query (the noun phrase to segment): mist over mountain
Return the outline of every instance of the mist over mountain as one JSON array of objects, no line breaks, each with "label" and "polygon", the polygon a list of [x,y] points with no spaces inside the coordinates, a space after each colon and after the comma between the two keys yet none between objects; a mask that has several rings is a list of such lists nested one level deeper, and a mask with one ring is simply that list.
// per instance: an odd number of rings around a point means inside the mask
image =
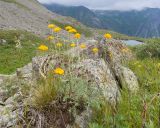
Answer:
[{"label": "mist over mountain", "polygon": [[91,27],[101,28],[108,29],[124,34],[126,34],[130,36],[147,37],[160,37],[160,16],[159,18],[160,13],[160,9],[158,8],[146,8],[142,10],[131,10],[127,11],[101,10],[91,10],[83,6],[66,6],[58,4],[53,3],[51,4],[44,4],[48,9],[54,12],[65,16],[69,16],[74,18],[78,20],[84,24]]}]

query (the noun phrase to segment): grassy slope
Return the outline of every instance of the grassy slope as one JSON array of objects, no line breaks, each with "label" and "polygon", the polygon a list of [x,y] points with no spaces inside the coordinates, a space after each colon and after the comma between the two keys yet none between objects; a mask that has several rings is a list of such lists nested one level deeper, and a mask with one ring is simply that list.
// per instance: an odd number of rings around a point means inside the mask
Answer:
[{"label": "grassy slope", "polygon": [[[18,31],[10,30],[9,31],[5,30],[0,30],[0,39],[3,39],[7,41],[7,45],[0,45],[0,73],[4,74],[13,73],[16,69],[21,67],[25,65],[30,62],[31,62],[32,57],[35,56],[36,52],[35,51],[38,46],[43,40],[40,38],[30,33],[22,31]],[[16,42],[15,44],[16,37],[22,38],[21,39],[22,48],[20,49],[16,48]]]},{"label": "grassy slope", "polygon": [[[133,70],[137,77],[140,84],[140,88],[137,94],[130,94],[127,90],[123,90],[122,93],[122,99],[120,103],[116,105],[116,111],[111,107],[107,104],[102,101],[98,100],[96,102],[93,111],[93,118],[90,124],[90,128],[109,128],[113,127],[122,128],[139,128],[143,127],[148,128],[159,128],[160,126],[159,122],[160,120],[160,99],[159,97],[155,97],[159,93],[160,87],[160,67],[158,67],[158,63],[160,63],[160,59],[152,59],[146,58],[148,59],[142,60],[140,59],[129,62],[127,65]],[[147,106],[146,112],[144,108],[144,107],[145,107],[145,102]],[[145,111],[146,113],[146,119],[144,115],[144,113]],[[153,101],[154,96],[155,98]],[[144,125],[143,123],[144,120]]]},{"label": "grassy slope", "polygon": [[[55,53],[55,49],[57,49],[56,44],[58,42],[54,43],[52,41],[52,43],[45,39],[39,37],[31,33],[25,31],[13,30],[0,30],[0,42],[2,38],[3,39],[6,40],[7,44],[0,44],[0,74],[10,74],[16,71],[16,69],[22,67],[31,62],[32,58],[36,56],[43,55],[49,53]],[[40,52],[36,49],[42,44],[48,45],[49,49],[47,52],[43,53],[44,52]],[[56,52],[63,52],[63,51],[68,49],[69,47],[69,45],[65,44],[63,44],[62,48],[58,48],[60,49]],[[19,38],[21,42],[22,48],[16,48],[16,43],[17,37]],[[59,42],[61,42],[63,42],[64,41],[60,39]]]}]

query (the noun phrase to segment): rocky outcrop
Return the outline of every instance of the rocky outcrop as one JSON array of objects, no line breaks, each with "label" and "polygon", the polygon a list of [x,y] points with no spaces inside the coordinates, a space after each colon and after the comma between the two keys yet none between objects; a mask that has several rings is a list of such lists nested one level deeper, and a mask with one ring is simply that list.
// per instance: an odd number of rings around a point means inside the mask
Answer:
[{"label": "rocky outcrop", "polygon": [[29,64],[25,66],[22,68],[18,68],[16,72],[16,74],[19,80],[20,79],[25,80],[27,82],[31,82],[32,80],[32,63],[29,63]]},{"label": "rocky outcrop", "polygon": [[67,128],[87,128],[88,127],[88,123],[91,119],[92,115],[92,110],[89,108],[86,109],[86,110],[79,115],[78,114],[75,118],[75,121],[73,125],[72,126],[70,125],[67,126]]},{"label": "rocky outcrop", "polygon": [[121,66],[116,66],[115,71],[115,73],[117,77],[119,80],[120,84],[121,84],[123,89],[127,89],[129,92],[134,93],[138,91],[139,87],[137,78],[133,72],[128,68],[120,65]]},{"label": "rocky outcrop", "polygon": [[107,63],[102,59],[97,59],[95,60],[91,59],[87,59],[80,62],[75,66],[75,71],[77,75],[78,76],[82,76],[83,78],[87,78],[88,81],[92,81],[94,82],[96,86],[95,85],[96,90],[100,92],[103,95],[106,102],[110,102],[113,106],[113,104],[115,105],[118,100],[119,102],[120,94],[118,83],[117,83],[115,78],[114,77],[112,70],[110,69],[110,65]]},{"label": "rocky outcrop", "polygon": [[[119,42],[114,40],[108,43],[104,41],[98,44],[95,40],[86,41],[87,47],[83,49],[77,47],[69,50],[65,52],[65,56],[68,56],[74,58],[81,56],[77,61],[69,65],[67,64],[67,60],[64,56],[54,54],[54,55],[41,56],[33,58],[32,62],[22,68],[17,69],[16,73],[12,75],[1,75],[0,78],[0,127],[4,128],[15,125],[17,120],[17,116],[23,112],[20,106],[23,106],[21,89],[23,88],[23,85],[32,86],[41,77],[45,78],[48,72],[53,69],[53,66],[57,66],[63,63],[67,67],[71,67],[71,70],[75,76],[80,77],[84,79],[102,96],[105,101],[109,103],[114,107],[121,98],[121,89],[126,89],[132,93],[136,93],[138,89],[138,82],[136,77],[134,73],[128,68],[123,66],[123,61],[131,59],[133,57],[131,52],[127,50],[126,51],[127,47]],[[75,121],[73,125],[80,128],[86,128],[91,117],[92,113],[89,108],[87,109],[91,112],[86,111],[86,110],[79,115],[75,116]],[[11,89],[13,89],[13,95],[8,95],[8,91],[4,87],[8,82],[9,81]],[[95,54],[90,50],[95,47],[99,47],[99,52]],[[68,126],[71,127],[73,126]]]},{"label": "rocky outcrop", "polygon": [[18,120],[19,114],[22,113],[22,109],[21,109],[23,102],[24,98],[22,94],[22,90],[25,85],[30,86],[30,85],[32,82],[32,65],[31,63],[21,68],[17,69],[17,72],[11,75],[0,75],[0,127],[3,128],[7,128],[12,127],[16,125]]},{"label": "rocky outcrop", "polygon": [[3,104],[4,105],[0,105],[0,127],[3,128],[7,128],[15,126],[17,124],[18,118],[20,111],[19,104],[16,102],[22,99],[21,95],[19,94],[15,94],[15,95],[7,99]]}]

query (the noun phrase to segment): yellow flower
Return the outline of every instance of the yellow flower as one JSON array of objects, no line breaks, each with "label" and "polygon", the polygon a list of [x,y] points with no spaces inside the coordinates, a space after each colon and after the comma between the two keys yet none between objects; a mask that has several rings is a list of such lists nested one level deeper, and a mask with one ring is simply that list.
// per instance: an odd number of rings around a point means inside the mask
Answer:
[{"label": "yellow flower", "polygon": [[72,29],[73,33],[77,33],[77,30],[76,29]]},{"label": "yellow flower", "polygon": [[99,51],[98,48],[94,48],[92,49],[93,53],[97,53]]},{"label": "yellow flower", "polygon": [[58,47],[62,47],[64,45],[61,43],[57,43],[56,46]]},{"label": "yellow flower", "polygon": [[86,45],[85,44],[81,44],[80,47],[80,48],[85,49],[86,47]]},{"label": "yellow flower", "polygon": [[65,30],[70,31],[68,30],[74,29],[70,26],[66,26],[65,29]]},{"label": "yellow flower", "polygon": [[72,33],[76,33],[78,31],[75,29],[71,29],[67,32]]},{"label": "yellow flower", "polygon": [[77,33],[74,35],[75,38],[80,39],[81,38],[81,34]]},{"label": "yellow flower", "polygon": [[38,48],[39,50],[46,51],[48,50],[48,47],[45,45],[40,45]]},{"label": "yellow flower", "polygon": [[56,26],[54,24],[50,24],[49,23],[48,28],[52,29]]},{"label": "yellow flower", "polygon": [[75,47],[77,45],[75,43],[71,43],[70,45],[71,47]]},{"label": "yellow flower", "polygon": [[49,40],[53,40],[55,38],[52,36],[48,36],[47,39]]},{"label": "yellow flower", "polygon": [[64,70],[61,68],[56,68],[54,71],[54,73],[60,75],[64,75]]},{"label": "yellow flower", "polygon": [[57,27],[52,30],[55,32],[60,32],[61,30],[61,28]]},{"label": "yellow flower", "polygon": [[112,38],[111,34],[107,33],[103,36],[105,37],[103,38],[110,39]]}]

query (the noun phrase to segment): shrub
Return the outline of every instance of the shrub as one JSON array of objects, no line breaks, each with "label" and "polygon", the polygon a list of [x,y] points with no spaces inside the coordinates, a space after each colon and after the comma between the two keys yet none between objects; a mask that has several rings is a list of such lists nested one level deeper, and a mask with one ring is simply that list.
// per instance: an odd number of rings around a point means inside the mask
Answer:
[{"label": "shrub", "polygon": [[143,44],[135,47],[136,48],[133,48],[136,53],[138,58],[142,59],[147,58],[160,58],[160,39],[149,39],[145,41],[147,42]]}]

